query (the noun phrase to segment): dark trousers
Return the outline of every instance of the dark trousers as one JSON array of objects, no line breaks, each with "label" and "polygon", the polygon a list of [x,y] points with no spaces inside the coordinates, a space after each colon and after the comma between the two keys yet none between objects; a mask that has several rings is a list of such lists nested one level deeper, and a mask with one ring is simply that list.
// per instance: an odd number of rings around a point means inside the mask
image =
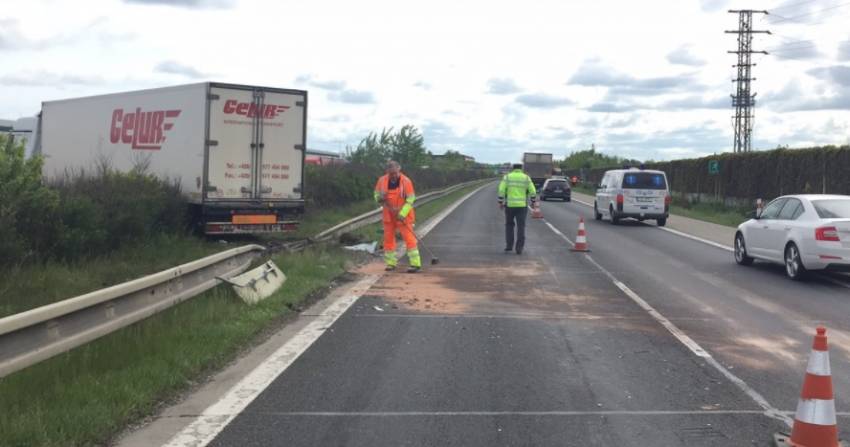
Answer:
[{"label": "dark trousers", "polygon": [[528,208],[524,206],[522,207],[505,207],[506,227],[506,248],[514,248],[514,229],[516,225],[516,251],[522,251],[525,243],[525,225]]}]

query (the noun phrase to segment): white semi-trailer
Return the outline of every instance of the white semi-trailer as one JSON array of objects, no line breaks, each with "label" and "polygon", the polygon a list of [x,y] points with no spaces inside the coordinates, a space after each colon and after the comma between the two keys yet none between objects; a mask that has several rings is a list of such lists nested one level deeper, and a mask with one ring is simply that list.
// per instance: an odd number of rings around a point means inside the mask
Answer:
[{"label": "white semi-trailer", "polygon": [[125,171],[144,166],[150,174],[178,181],[206,234],[279,232],[295,230],[304,208],[303,172],[306,143],[307,91],[215,83],[194,84],[47,102],[43,103],[36,139],[35,153],[44,156],[44,175],[49,178],[92,167],[105,161],[114,169]]}]

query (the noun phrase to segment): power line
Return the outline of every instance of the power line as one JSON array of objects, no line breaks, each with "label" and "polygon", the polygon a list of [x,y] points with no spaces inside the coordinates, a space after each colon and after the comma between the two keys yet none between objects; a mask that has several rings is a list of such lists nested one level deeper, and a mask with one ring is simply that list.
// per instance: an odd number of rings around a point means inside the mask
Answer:
[{"label": "power line", "polygon": [[802,5],[807,4],[813,3],[822,0],[808,0],[800,2],[794,3],[788,5],[775,7],[770,9],[772,15],[773,15],[773,11],[786,9],[791,8]]},{"label": "power line", "polygon": [[790,42],[773,47],[766,48],[766,51],[770,52],[779,51],[785,51],[791,49],[802,48],[816,45],[813,40],[803,40],[801,41],[796,41]]},{"label": "power line", "polygon": [[850,5],[850,2],[846,2],[830,7],[821,9],[817,11],[813,11],[808,13],[802,14],[796,16],[788,17],[776,16],[781,17],[780,20],[774,21],[770,24],[778,24],[797,19],[832,10],[840,8],[845,6]]},{"label": "power line", "polygon": [[785,49],[780,49],[769,52],[773,55],[789,53],[793,52],[809,50],[815,48],[817,48],[817,45],[812,44],[810,45],[804,46]]}]

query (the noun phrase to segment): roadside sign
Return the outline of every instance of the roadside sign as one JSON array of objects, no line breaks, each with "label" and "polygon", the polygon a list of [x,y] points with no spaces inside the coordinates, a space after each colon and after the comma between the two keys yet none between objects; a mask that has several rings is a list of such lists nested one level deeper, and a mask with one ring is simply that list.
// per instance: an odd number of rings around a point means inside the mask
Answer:
[{"label": "roadside sign", "polygon": [[708,163],[708,171],[710,175],[718,175],[720,170],[719,161],[715,160],[710,160]]}]

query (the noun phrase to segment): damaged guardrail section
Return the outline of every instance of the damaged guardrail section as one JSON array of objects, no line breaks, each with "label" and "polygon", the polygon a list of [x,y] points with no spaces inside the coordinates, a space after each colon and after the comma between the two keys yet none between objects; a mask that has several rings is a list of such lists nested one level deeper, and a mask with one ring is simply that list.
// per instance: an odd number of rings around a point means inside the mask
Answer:
[{"label": "damaged guardrail section", "polygon": [[266,249],[258,245],[246,245],[219,253],[134,280],[0,319],[0,378],[4,376],[69,350],[141,320],[195,296],[215,286],[221,282],[217,277],[228,278],[247,270],[253,259]]},{"label": "damaged guardrail section", "polygon": [[[382,215],[382,208],[378,208],[374,210],[353,218],[341,223],[318,234],[310,239],[318,241],[328,240],[343,233],[352,231],[364,226],[381,221]],[[489,182],[493,182],[493,179],[483,179],[481,180],[475,180],[459,184],[440,190],[427,193],[416,197],[415,206],[420,206],[431,201],[438,199],[467,186]]]},{"label": "damaged guardrail section", "polygon": [[[247,270],[255,258],[266,249],[258,245],[247,245],[232,249],[134,280],[0,319],[0,378],[130,325],[197,295]],[[322,232],[310,239],[316,241],[323,241],[380,220],[382,212],[380,208],[351,219]],[[417,206],[441,198],[463,187],[493,181],[493,178],[467,182],[423,195],[417,199]],[[297,248],[302,249],[310,240],[303,240]]]}]

